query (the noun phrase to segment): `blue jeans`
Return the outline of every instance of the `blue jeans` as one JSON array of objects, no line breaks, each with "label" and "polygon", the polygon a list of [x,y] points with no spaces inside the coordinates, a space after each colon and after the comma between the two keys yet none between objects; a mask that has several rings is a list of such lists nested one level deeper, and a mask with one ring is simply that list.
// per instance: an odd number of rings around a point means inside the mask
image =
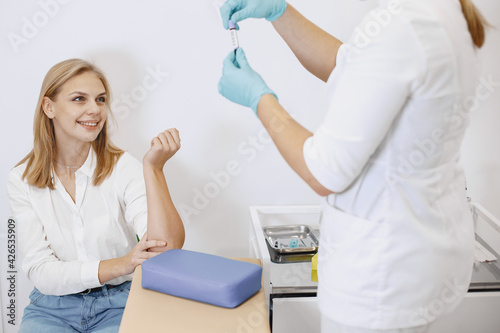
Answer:
[{"label": "blue jeans", "polygon": [[104,286],[99,291],[93,292],[87,294],[81,293],[59,296],[44,295],[34,288],[30,295],[30,304],[25,308],[20,328],[19,333],[52,332],[99,332],[103,333],[114,332],[118,332],[119,327],[130,289],[131,282],[129,281],[110,289]]}]

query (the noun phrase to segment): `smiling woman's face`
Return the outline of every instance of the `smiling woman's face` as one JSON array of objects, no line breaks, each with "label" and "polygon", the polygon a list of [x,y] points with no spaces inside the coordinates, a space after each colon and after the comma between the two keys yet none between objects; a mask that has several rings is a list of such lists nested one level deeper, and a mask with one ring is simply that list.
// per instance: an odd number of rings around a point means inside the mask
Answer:
[{"label": "smiling woman's face", "polygon": [[89,143],[95,140],[105,124],[107,116],[106,103],[107,94],[104,86],[99,78],[91,72],[85,72],[73,77],[61,86],[61,88],[54,101],[44,96],[43,109],[47,116],[53,120],[54,129],[56,140],[56,144]]}]

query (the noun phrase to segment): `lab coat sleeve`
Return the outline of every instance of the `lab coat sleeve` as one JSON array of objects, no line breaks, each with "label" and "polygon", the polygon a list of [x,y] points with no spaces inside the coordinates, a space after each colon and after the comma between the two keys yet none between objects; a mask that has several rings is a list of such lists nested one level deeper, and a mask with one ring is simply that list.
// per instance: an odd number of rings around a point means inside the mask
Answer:
[{"label": "lab coat sleeve", "polygon": [[337,64],[327,84],[333,84],[334,88],[325,118],[312,137],[307,139],[303,148],[303,152],[307,167],[319,182],[328,189],[338,193],[347,189],[359,175],[384,138],[389,135],[390,129],[411,93],[419,83],[425,66],[422,59],[420,47],[409,26],[397,17],[393,17],[390,24],[382,28],[379,34],[360,44],[357,40],[370,20],[365,20],[355,31],[349,42],[341,46],[337,55]]},{"label": "lab coat sleeve", "polygon": [[9,175],[7,183],[7,192],[13,218],[16,224],[19,253],[22,261],[22,269],[40,292],[49,295],[65,295],[75,293],[101,285],[98,279],[98,273],[99,261],[81,262],[74,261],[70,262],[61,261],[50,247],[43,224],[38,217],[30,201],[30,194],[29,187],[21,178],[21,174],[18,169],[13,169]]},{"label": "lab coat sleeve", "polygon": [[137,235],[141,238],[147,230],[147,201],[145,184],[142,165],[137,159],[128,153],[124,153],[117,165],[119,175],[118,180],[119,192],[122,193],[122,197],[125,214],[125,218],[128,223],[131,223]]}]

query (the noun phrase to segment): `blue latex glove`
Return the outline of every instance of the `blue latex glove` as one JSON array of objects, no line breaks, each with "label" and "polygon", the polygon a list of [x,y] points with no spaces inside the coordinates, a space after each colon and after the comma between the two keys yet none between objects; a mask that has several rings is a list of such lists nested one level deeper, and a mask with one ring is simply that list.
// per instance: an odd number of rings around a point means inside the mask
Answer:
[{"label": "blue latex glove", "polygon": [[257,107],[262,95],[267,94],[272,94],[277,98],[273,91],[268,87],[260,75],[253,70],[248,63],[244,52],[242,48],[237,48],[236,53],[232,50],[223,61],[223,67],[222,76],[219,81],[218,86],[219,93],[228,99],[238,104],[249,107],[257,114]]},{"label": "blue latex glove", "polygon": [[277,19],[285,12],[287,5],[286,0],[228,0],[221,6],[220,11],[223,23],[225,29],[228,29],[228,20],[230,20],[235,24],[238,22],[248,18],[264,18],[269,21],[273,21]]}]

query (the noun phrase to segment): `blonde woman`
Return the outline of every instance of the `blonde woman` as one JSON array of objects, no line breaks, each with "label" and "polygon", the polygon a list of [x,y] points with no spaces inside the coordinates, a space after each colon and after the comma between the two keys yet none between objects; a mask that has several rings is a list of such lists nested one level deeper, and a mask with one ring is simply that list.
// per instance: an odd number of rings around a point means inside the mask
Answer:
[{"label": "blonde woman", "polygon": [[103,73],[90,63],[79,59],[70,59],[57,64],[48,71],[43,82],[34,118],[34,148],[10,173],[8,180],[8,193],[12,214],[18,225],[20,255],[22,259],[22,267],[35,287],[30,296],[30,303],[24,311],[20,332],[117,332],[130,287],[131,274],[143,261],[169,249],[182,247],[184,240],[184,227],[171,199],[162,167],[180,148],[180,138],[177,129],[166,130],[152,140],[150,149],[145,155],[142,163],[112,144],[107,133],[108,118],[111,114],[109,85]]},{"label": "blonde woman", "polygon": [[273,92],[250,66],[243,51],[232,52],[226,57],[219,86],[220,93],[232,101],[251,107],[266,128],[285,159],[304,181],[320,195],[325,197],[318,260],[318,302],[322,317],[322,332],[347,333],[426,333],[434,319],[453,310],[460,302],[468,289],[473,265],[474,230],[466,198],[464,173],[460,163],[460,146],[467,126],[477,84],[476,48],[483,46],[485,21],[470,0],[379,0],[379,6],[364,17],[345,44],[316,26],[283,0],[229,0],[221,7],[221,15],[226,29],[230,19],[234,24],[251,17],[268,19],[305,68],[326,83],[328,109],[324,120],[313,134],[295,121],[279,103]]}]

